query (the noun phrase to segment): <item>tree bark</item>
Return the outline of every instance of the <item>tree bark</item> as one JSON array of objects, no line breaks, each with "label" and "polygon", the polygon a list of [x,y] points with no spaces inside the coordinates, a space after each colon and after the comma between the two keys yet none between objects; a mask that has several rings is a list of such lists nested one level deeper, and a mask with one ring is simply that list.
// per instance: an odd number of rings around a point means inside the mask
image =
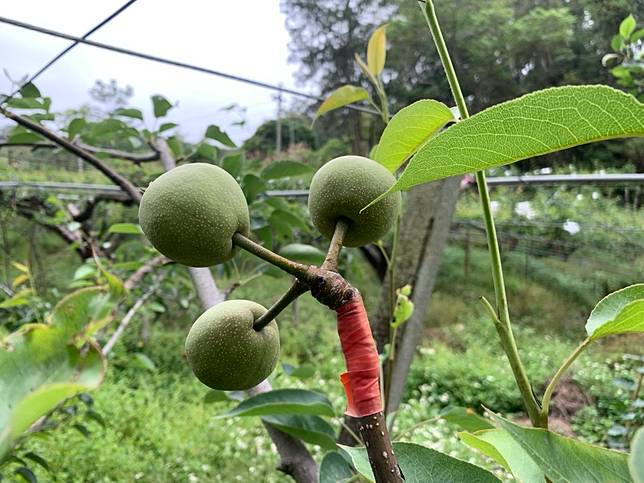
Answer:
[{"label": "tree bark", "polygon": [[189,272],[194,286],[196,290],[203,309],[205,310],[224,301],[226,297],[224,293],[219,290],[209,268],[205,267],[201,268],[193,267],[189,267]]},{"label": "tree bark", "polygon": [[[305,446],[301,441],[289,436],[267,423],[263,423],[277,450],[280,455],[280,463],[277,469],[282,472],[289,475],[298,483],[316,483],[319,481],[317,464]],[[264,380],[263,382],[247,391],[250,396],[256,395],[265,392],[271,391],[272,387],[268,380]]]},{"label": "tree bark", "polygon": [[[411,299],[414,304],[414,312],[410,319],[398,329],[398,341],[396,347],[396,358],[392,367],[385,365],[385,380],[391,381],[385,408],[388,413],[396,410],[400,404],[410,366],[422,333],[423,322],[435,283],[443,250],[446,244],[452,219],[459,193],[459,176],[419,186],[412,189],[408,197],[402,225],[395,264],[394,289],[409,284],[413,285]],[[385,277],[380,299],[381,301],[372,323],[373,333],[380,353],[389,342],[390,330],[389,277]],[[390,378],[386,373],[393,370]]]}]

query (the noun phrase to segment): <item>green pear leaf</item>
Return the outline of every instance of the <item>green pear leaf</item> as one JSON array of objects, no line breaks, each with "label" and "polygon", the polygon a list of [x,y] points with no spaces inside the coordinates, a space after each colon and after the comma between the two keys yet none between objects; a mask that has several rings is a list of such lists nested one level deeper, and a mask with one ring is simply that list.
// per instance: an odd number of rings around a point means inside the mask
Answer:
[{"label": "green pear leaf", "polygon": [[424,99],[416,102],[398,111],[391,119],[385,128],[375,151],[373,159],[383,165],[393,173],[408,159],[434,134],[454,119],[452,112],[445,104],[434,100]]},{"label": "green pear leaf", "polygon": [[566,483],[580,481],[591,483],[616,482],[630,482],[627,454],[593,445],[540,428],[530,428],[519,426],[493,413],[493,417],[498,423],[523,449],[553,483]]},{"label": "green pear leaf", "polygon": [[586,324],[586,330],[589,336],[594,340],[608,335],[644,332],[644,283],[629,286],[608,295],[597,304],[591,313]]},{"label": "green pear leaf", "polygon": [[[499,482],[498,478],[486,470],[477,466],[449,456],[438,451],[416,444],[411,443],[395,442],[393,448],[398,463],[405,477],[405,483],[429,483],[460,482],[476,483]],[[356,469],[359,473],[370,481],[375,481],[365,448],[338,445],[349,454]]]},{"label": "green pear leaf", "polygon": [[270,415],[262,416],[262,421],[271,425],[290,435],[308,443],[318,445],[325,449],[333,449],[336,447],[335,440],[335,432],[332,426],[321,417],[314,415],[282,414],[280,415]]},{"label": "green pear leaf", "polygon": [[39,419],[65,400],[81,392],[98,387],[102,382],[105,370],[105,360],[99,348],[90,342],[89,347],[79,348],[76,339],[81,337],[86,325],[91,322],[96,298],[101,296],[105,291],[95,288],[88,288],[72,293],[55,306],[46,324],[28,324],[0,341],[0,461],[5,457],[15,442]]},{"label": "green pear leaf", "polygon": [[629,457],[629,467],[632,478],[635,483],[644,483],[644,426],[643,428],[638,429],[631,443],[631,453]]},{"label": "green pear leaf", "polygon": [[467,445],[478,450],[487,456],[491,458],[510,472],[520,481],[524,483],[543,483],[545,480],[545,474],[523,449],[520,444],[513,439],[506,431],[499,429],[489,429],[472,433],[468,432],[462,432],[458,434],[459,438]]},{"label": "green pear leaf", "polygon": [[375,203],[389,192],[408,189],[416,185],[444,178],[483,170],[593,142],[618,138],[644,136],[644,105],[632,96],[607,86],[592,85],[588,86],[568,86],[545,89],[491,107],[450,127],[428,140],[412,158],[398,181],[385,193],[371,203]]},{"label": "green pear leaf", "polygon": [[337,483],[346,481],[353,477],[354,474],[349,464],[339,452],[335,451],[332,451],[325,454],[320,465],[319,483]]},{"label": "green pear leaf", "polygon": [[318,392],[301,389],[277,389],[267,392],[261,393],[246,399],[219,417],[252,416],[278,415],[285,414],[307,414],[332,417],[335,415],[330,400],[323,394]]},{"label": "green pear leaf", "polygon": [[358,86],[348,85],[344,85],[330,93],[319,107],[315,115],[316,120],[320,116],[326,113],[341,107],[364,100],[369,99],[369,94],[367,90]]}]

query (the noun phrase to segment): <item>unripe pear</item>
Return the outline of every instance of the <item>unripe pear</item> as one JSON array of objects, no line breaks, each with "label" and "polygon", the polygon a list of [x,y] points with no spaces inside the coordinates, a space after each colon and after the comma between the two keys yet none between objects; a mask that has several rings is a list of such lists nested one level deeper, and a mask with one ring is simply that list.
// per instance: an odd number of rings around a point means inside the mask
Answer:
[{"label": "unripe pear", "polygon": [[267,311],[263,306],[248,300],[230,300],[218,304],[205,311],[194,323],[186,339],[185,349],[188,362],[197,378],[204,384],[211,388],[221,390],[245,390],[255,386],[268,377],[275,368],[279,355],[280,347],[278,326],[274,320],[257,332],[253,327],[253,323]]},{"label": "unripe pear", "polygon": [[363,208],[390,188],[396,181],[395,177],[379,163],[365,157],[349,155],[336,158],[328,162],[316,172],[310,186],[308,203],[310,215],[313,223],[324,236],[331,239],[337,222],[341,216],[352,222],[342,244],[351,247],[362,246],[377,240],[386,234],[394,223],[401,207],[401,196],[399,192],[390,193],[384,198],[360,213]]},{"label": "unripe pear", "polygon": [[175,168],[159,177],[150,184],[143,195],[139,209],[139,220],[143,231],[154,247],[169,258],[185,265],[196,267],[204,267],[222,263],[231,259],[236,251],[232,241],[233,234],[239,232],[247,236],[250,228],[249,212],[244,194],[235,179],[223,169],[207,163],[192,163]]}]

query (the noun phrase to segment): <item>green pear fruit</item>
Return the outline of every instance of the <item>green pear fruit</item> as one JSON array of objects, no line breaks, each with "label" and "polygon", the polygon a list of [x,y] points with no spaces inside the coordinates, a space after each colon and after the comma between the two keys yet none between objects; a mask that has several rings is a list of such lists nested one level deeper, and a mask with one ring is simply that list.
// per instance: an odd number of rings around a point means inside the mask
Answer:
[{"label": "green pear fruit", "polygon": [[347,247],[363,246],[377,240],[386,234],[395,222],[401,206],[401,196],[399,192],[391,193],[384,198],[361,213],[362,209],[392,186],[396,180],[390,172],[377,162],[364,157],[349,155],[336,158],[328,162],[317,171],[311,182],[308,201],[309,212],[313,223],[325,237],[332,238],[337,221],[341,216],[352,222],[343,243]]},{"label": "green pear fruit", "polygon": [[213,389],[224,390],[245,390],[255,386],[268,377],[276,366],[280,349],[278,325],[274,320],[257,332],[253,327],[253,322],[266,312],[265,308],[259,304],[248,300],[229,300],[216,305],[204,312],[195,322],[190,330],[185,343],[185,349],[188,362],[197,378],[204,384]]},{"label": "green pear fruit", "polygon": [[223,169],[207,163],[192,163],[175,168],[160,176],[149,185],[142,198],[139,209],[139,221],[143,231],[154,247],[167,257],[185,265],[196,267],[204,267],[222,263],[231,259],[236,251],[232,241],[233,234],[239,232],[247,236],[250,228],[249,212],[244,194],[235,179]]}]

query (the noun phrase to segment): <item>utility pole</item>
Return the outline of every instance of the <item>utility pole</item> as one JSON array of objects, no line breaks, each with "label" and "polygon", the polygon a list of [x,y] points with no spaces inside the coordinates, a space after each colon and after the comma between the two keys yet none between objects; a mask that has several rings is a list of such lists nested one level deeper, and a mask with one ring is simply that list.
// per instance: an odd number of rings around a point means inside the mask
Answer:
[{"label": "utility pole", "polygon": [[[281,121],[282,115],[282,91],[278,91],[280,92],[276,95],[277,105],[277,109],[276,132],[276,146],[275,153],[280,154],[282,150],[282,119]],[[282,85],[280,82],[279,86],[281,89]]]},{"label": "utility pole", "polygon": [[293,121],[293,117],[292,115],[288,117],[289,133],[289,147],[294,145],[296,141],[295,140],[295,127]]}]

